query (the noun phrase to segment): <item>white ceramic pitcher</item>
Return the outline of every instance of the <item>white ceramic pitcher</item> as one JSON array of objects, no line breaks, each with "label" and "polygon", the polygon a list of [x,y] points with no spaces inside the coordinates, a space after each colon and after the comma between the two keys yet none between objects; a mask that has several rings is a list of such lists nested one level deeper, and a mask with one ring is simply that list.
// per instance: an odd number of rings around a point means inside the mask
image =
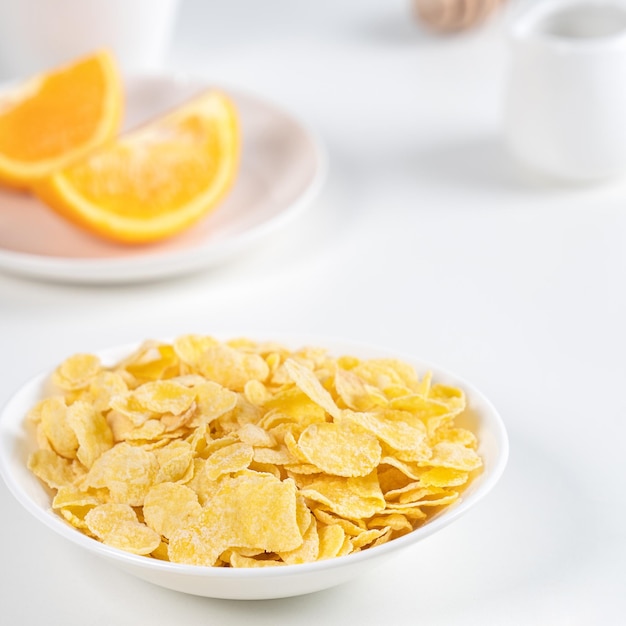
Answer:
[{"label": "white ceramic pitcher", "polygon": [[506,140],[513,154],[523,162],[547,174],[564,179],[583,181],[593,181],[626,172],[626,0],[541,0],[516,11],[510,17],[511,68],[504,110]]}]

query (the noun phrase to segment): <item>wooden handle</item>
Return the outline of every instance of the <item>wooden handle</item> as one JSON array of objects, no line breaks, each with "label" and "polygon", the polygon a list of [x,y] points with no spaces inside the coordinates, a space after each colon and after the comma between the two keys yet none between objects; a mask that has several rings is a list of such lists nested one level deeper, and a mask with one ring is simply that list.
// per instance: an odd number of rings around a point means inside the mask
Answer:
[{"label": "wooden handle", "polygon": [[417,19],[431,29],[440,32],[456,32],[469,29],[481,23],[496,10],[503,0],[412,0],[414,13]]}]

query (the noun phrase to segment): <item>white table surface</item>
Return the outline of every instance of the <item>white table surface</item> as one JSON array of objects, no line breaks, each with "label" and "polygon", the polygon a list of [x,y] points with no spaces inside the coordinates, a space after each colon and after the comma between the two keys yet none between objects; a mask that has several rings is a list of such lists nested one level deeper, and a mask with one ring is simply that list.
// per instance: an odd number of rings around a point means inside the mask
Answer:
[{"label": "white table surface", "polygon": [[507,47],[501,18],[472,33],[445,38],[433,37],[412,23],[405,0],[229,1],[186,0],[183,5],[167,70],[185,72],[256,93],[290,109],[319,133],[329,153],[329,179],[308,213],[228,265],[190,276],[151,284],[101,288],[44,283],[0,273],[1,403],[24,381],[70,354],[142,339],[188,332],[262,334],[285,331],[346,338],[414,354],[455,371],[476,384],[496,405],[508,426],[512,453],[503,479],[486,500],[455,524],[354,582],[309,596],[274,601],[236,602],[188,596],[150,585],[97,561],[40,526],[0,484],[0,623],[5,624],[152,624],[277,624],[580,625],[626,623],[626,452],[625,336],[626,310],[626,179],[589,187],[567,187],[534,178],[510,161],[501,144],[500,112],[507,67]]}]

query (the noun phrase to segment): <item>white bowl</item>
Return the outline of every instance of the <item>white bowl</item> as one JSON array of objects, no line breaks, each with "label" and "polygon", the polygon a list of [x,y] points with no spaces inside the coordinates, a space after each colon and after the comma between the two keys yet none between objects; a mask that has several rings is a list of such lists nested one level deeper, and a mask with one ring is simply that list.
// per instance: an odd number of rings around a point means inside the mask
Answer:
[{"label": "white bowl", "polygon": [[[52,511],[50,494],[27,467],[28,454],[36,447],[31,434],[27,432],[24,418],[28,410],[44,395],[50,371],[36,376],[15,393],[0,413],[0,472],[11,492],[24,507],[46,526],[75,544],[142,579],[167,588],[200,596],[229,599],[266,599],[302,595],[341,584],[377,565],[382,561],[414,545],[453,522],[484,498],[501,477],[508,458],[508,438],[501,418],[490,402],[469,383],[439,367],[412,357],[364,346],[302,337],[282,342],[292,348],[310,345],[327,347],[333,355],[348,354],[363,358],[382,357],[396,357],[414,365],[420,374],[430,370],[434,381],[459,387],[466,392],[468,408],[456,423],[470,427],[479,439],[478,451],[484,462],[483,470],[464,491],[461,498],[423,526],[410,533],[385,544],[345,556],[306,564],[267,568],[236,569],[203,567],[171,563],[132,554],[105,545],[82,534]],[[98,353],[105,364],[112,364],[129,353],[137,346],[122,346]]]}]

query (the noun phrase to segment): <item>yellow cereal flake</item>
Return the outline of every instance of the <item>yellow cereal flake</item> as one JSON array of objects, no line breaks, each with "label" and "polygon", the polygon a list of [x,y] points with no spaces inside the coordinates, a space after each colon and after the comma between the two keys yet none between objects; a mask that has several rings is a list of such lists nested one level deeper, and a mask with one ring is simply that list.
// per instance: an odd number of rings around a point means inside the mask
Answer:
[{"label": "yellow cereal flake", "polygon": [[469,475],[467,471],[440,466],[436,467],[432,467],[420,474],[419,479],[420,484],[427,487],[459,487],[467,482]]},{"label": "yellow cereal flake", "polygon": [[381,447],[376,437],[367,430],[356,423],[351,421],[342,421],[338,423],[328,422],[312,424],[306,428],[300,436],[297,443],[298,447],[306,459],[324,473],[339,476],[365,476],[369,474],[378,466],[381,456]]},{"label": "yellow cereal flake", "polygon": [[412,366],[397,359],[380,358],[366,360],[361,362],[352,369],[353,373],[359,376],[369,384],[388,394],[389,390],[396,388],[405,389],[409,391],[415,390],[418,386],[419,382],[417,374]]},{"label": "yellow cereal flake", "polygon": [[89,354],[77,354],[65,360],[54,372],[52,376],[52,381],[57,387],[68,391],[80,389],[86,387],[95,376],[99,373],[101,368],[100,359],[96,356]]},{"label": "yellow cereal flake", "polygon": [[317,524],[313,515],[309,513],[310,522],[307,529],[302,536],[302,544],[294,550],[278,552],[279,556],[285,564],[294,564],[305,563],[317,560],[319,553],[319,537],[317,528]]},{"label": "yellow cereal flake", "polygon": [[363,548],[372,543],[383,535],[387,533],[389,529],[386,527],[379,529],[373,529],[364,531],[355,537],[351,540],[353,548],[358,549]]},{"label": "yellow cereal flake", "polygon": [[458,402],[452,403],[447,403],[431,397],[426,397],[419,393],[400,396],[390,401],[389,408],[398,410],[408,412],[417,417],[425,424],[429,436],[433,437],[437,430],[444,425],[448,425],[454,421],[455,417],[461,413],[464,407],[464,396],[458,398]]},{"label": "yellow cereal flake", "polygon": [[122,365],[126,379],[133,388],[145,382],[170,378],[179,374],[179,366],[178,359],[172,346],[164,344],[158,344],[154,342],[146,342],[127,362]]},{"label": "yellow cereal flake", "polygon": [[202,506],[206,505],[217,491],[219,487],[219,482],[209,480],[205,471],[205,466],[207,462],[204,458],[194,457],[192,477],[184,483],[192,489],[197,494],[199,502]]},{"label": "yellow cereal flake", "polygon": [[352,371],[338,368],[334,380],[335,387],[338,395],[343,401],[346,407],[358,411],[366,411],[374,408],[378,406],[383,406],[387,404],[387,398],[381,390],[367,383],[360,377]]},{"label": "yellow cereal flake", "polygon": [[299,389],[315,403],[330,415],[335,418],[340,415],[340,411],[329,392],[323,386],[313,371],[294,359],[287,359],[284,364],[289,376]]},{"label": "yellow cereal flake", "polygon": [[85,522],[89,531],[107,545],[139,555],[146,555],[157,549],[161,541],[160,536],[144,524],[140,523],[134,510],[129,505],[109,503],[100,505],[90,510],[85,517]]},{"label": "yellow cereal flake", "polygon": [[262,406],[272,398],[272,394],[260,380],[254,379],[246,381],[243,391],[247,400],[251,403],[258,406]]},{"label": "yellow cereal flake", "polygon": [[99,457],[113,446],[113,434],[104,416],[91,405],[83,401],[78,401],[67,408],[67,422],[74,432],[78,443],[78,448],[76,452],[76,456],[86,468],[90,468]]},{"label": "yellow cereal flake", "polygon": [[256,463],[272,464],[276,466],[284,466],[294,464],[298,462],[297,458],[293,456],[285,445],[280,445],[275,448],[258,447],[254,449],[254,456],[253,458]]},{"label": "yellow cereal flake", "polygon": [[159,439],[165,432],[165,426],[160,420],[154,419],[149,419],[139,425],[135,425],[130,418],[116,411],[112,411],[108,413],[107,421],[112,431],[114,442],[127,441],[154,441]]},{"label": "yellow cereal flake", "polygon": [[203,353],[211,347],[219,344],[219,341],[212,337],[199,335],[190,334],[176,338],[173,343],[173,349],[177,356],[182,361],[194,372],[198,369]]},{"label": "yellow cereal flake", "polygon": [[228,346],[217,344],[206,349],[200,356],[198,366],[199,372],[208,379],[218,383],[225,387],[234,391],[242,391],[248,381],[253,380],[264,381],[269,375],[269,367],[263,358],[259,355],[242,352]]},{"label": "yellow cereal flake", "polygon": [[199,503],[197,493],[185,485],[168,482],[164,482],[152,487],[145,497],[143,508],[143,512],[146,524],[162,536],[167,539],[179,528],[194,523],[202,513],[202,507]]},{"label": "yellow cereal flake", "polygon": [[383,474],[386,474],[389,480],[405,480],[408,478],[415,480],[419,479],[423,471],[417,464],[403,461],[393,456],[386,455],[381,458],[381,467],[379,467],[379,479],[383,484]]},{"label": "yellow cereal flake", "polygon": [[63,398],[59,397],[51,397],[42,404],[39,408],[39,413],[40,417],[39,424],[42,433],[46,438],[51,448],[56,451],[59,455],[69,459],[76,458],[79,442],[73,429],[68,420],[68,409]]},{"label": "yellow cereal flake", "polygon": [[131,506],[142,506],[145,496],[155,482],[159,467],[155,454],[140,447],[121,442],[105,452],[95,461],[85,478],[86,484],[91,487],[108,489],[112,501],[127,504]]},{"label": "yellow cereal flake", "polygon": [[276,445],[277,441],[273,435],[259,426],[252,423],[247,423],[236,431],[236,436],[244,443],[257,447],[272,447]]},{"label": "yellow cereal flake", "polygon": [[191,445],[188,442],[180,440],[173,440],[162,447],[154,449],[154,453],[159,466],[159,468],[156,479],[156,483],[167,482],[185,481],[189,479],[193,470],[193,453]]},{"label": "yellow cereal flake", "polygon": [[191,406],[195,399],[195,395],[194,391],[186,386],[172,380],[160,380],[145,383],[139,387],[134,392],[134,396],[140,406],[155,414],[162,414],[171,413],[174,415],[179,415],[187,411]]},{"label": "yellow cereal flake", "polygon": [[65,486],[73,484],[76,477],[73,464],[67,459],[58,455],[54,451],[45,449],[38,449],[29,455],[28,464],[28,468],[47,485],[53,489],[58,489]]},{"label": "yellow cereal flake", "polygon": [[349,355],[332,356],[323,348],[308,346],[293,350],[276,343],[237,338],[225,341],[199,334],[187,334],[168,342],[146,341],[119,362],[105,366],[96,355],[77,354],[61,362],[50,378],[57,392],[38,401],[27,414],[36,448],[28,458],[28,467],[51,491],[51,508],[79,531],[108,545],[149,558],[212,567],[272,567],[305,563],[372,549],[424,525],[440,508],[453,504],[482,465],[476,433],[455,422],[466,410],[463,390],[434,381],[431,372],[417,373],[411,365],[396,359],[362,359]]},{"label": "yellow cereal flake", "polygon": [[362,520],[351,521],[335,515],[318,506],[313,508],[313,513],[317,520],[328,526],[336,525],[341,527],[346,535],[351,536],[357,536],[368,528]]},{"label": "yellow cereal flake", "polygon": [[368,523],[368,528],[379,528],[390,529],[398,533],[405,532],[409,532],[413,530],[413,526],[406,516],[399,513],[389,513],[377,516],[376,516],[369,520]]},{"label": "yellow cereal flake", "polygon": [[132,392],[117,395],[112,397],[109,404],[110,408],[128,418],[134,426],[139,426],[148,420],[155,417],[154,412],[146,408],[137,398]]},{"label": "yellow cereal flake", "polygon": [[194,386],[194,391],[196,395],[197,413],[199,423],[210,423],[218,419],[233,410],[237,407],[238,398],[237,394],[217,383],[207,380]]},{"label": "yellow cereal flake", "polygon": [[169,544],[169,557],[172,562],[213,566],[221,553],[232,547],[258,549],[268,552],[289,551],[298,547],[304,542],[297,525],[296,510],[296,487],[292,480],[281,481],[267,474],[248,473],[241,476],[223,479],[218,490],[203,510],[197,522],[179,529],[171,536]]},{"label": "yellow cereal flake", "polygon": [[459,470],[468,471],[476,470],[482,466],[482,461],[476,451],[471,448],[469,448],[457,443],[444,441],[438,443],[433,446],[433,455],[427,464],[436,467],[445,467]]},{"label": "yellow cereal flake", "polygon": [[318,534],[319,541],[318,560],[322,560],[338,556],[347,538],[345,533],[339,525],[332,524],[320,527]]},{"label": "yellow cereal flake", "polygon": [[430,457],[430,449],[427,442],[427,434],[424,425],[409,413],[405,411],[383,409],[378,411],[358,412],[347,410],[342,412],[341,418],[355,422],[370,432],[395,452],[404,452],[403,460],[416,460]]},{"label": "yellow cereal flake", "polygon": [[305,481],[300,493],[306,498],[320,503],[336,514],[349,520],[368,518],[383,510],[385,506],[385,500],[379,485],[375,470],[367,476],[362,477],[346,478],[330,476],[323,474]]},{"label": "yellow cereal flake", "polygon": [[233,443],[214,452],[207,460],[205,467],[205,471],[209,480],[214,481],[226,474],[237,472],[246,469],[252,461],[254,457],[254,449],[249,444],[243,443]]},{"label": "yellow cereal flake", "polygon": [[101,503],[97,495],[79,490],[74,485],[64,486],[59,488],[52,502],[52,508],[65,518],[71,525],[84,532],[89,532],[88,528],[85,521],[86,514],[93,508]]},{"label": "yellow cereal flake", "polygon": [[101,370],[90,382],[89,385],[80,395],[78,399],[89,402],[96,411],[105,412],[110,408],[110,402],[113,397],[125,394],[129,389],[124,379],[119,373],[105,370]]}]

